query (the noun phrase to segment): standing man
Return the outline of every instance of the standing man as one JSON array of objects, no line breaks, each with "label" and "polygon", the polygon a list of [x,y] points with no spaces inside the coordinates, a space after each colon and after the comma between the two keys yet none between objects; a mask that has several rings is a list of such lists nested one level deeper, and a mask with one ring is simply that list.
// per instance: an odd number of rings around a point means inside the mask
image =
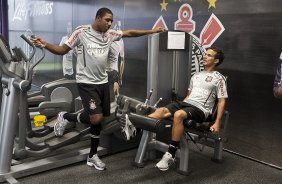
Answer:
[{"label": "standing man", "polygon": [[276,98],[278,98],[282,99],[282,53],[281,53],[277,68],[275,77],[273,87],[273,93]]},{"label": "standing man", "polygon": [[66,126],[70,121],[78,121],[78,122],[90,124],[91,144],[90,152],[87,161],[87,165],[93,166],[98,170],[104,170],[106,166],[99,158],[97,154],[97,150],[99,142],[99,138],[101,129],[101,123],[105,116],[110,116],[110,95],[108,77],[106,70],[109,49],[112,42],[120,39],[123,37],[135,37],[165,31],[161,28],[157,28],[152,30],[127,30],[123,31],[113,30],[110,29],[113,21],[113,14],[111,10],[107,8],[100,8],[96,14],[95,21],[91,24],[78,27],[76,29],[65,43],[61,46],[51,44],[39,37],[35,37],[33,41],[36,46],[43,47],[53,53],[62,55],[65,54],[75,47],[77,47],[77,66],[76,79],[79,93],[83,103],[84,111],[78,114],[73,114],[64,112],[60,112],[58,115],[57,121],[54,127],[55,135],[62,136]]},{"label": "standing man", "polygon": [[169,117],[173,116],[172,138],[167,152],[163,156],[161,160],[156,164],[156,167],[163,171],[169,170],[169,165],[173,163],[175,159],[176,152],[179,147],[180,140],[184,133],[184,126],[183,121],[187,119],[191,119],[195,120],[200,123],[204,121],[212,112],[213,107],[216,102],[218,103],[217,116],[214,124],[210,128],[211,132],[215,134],[219,133],[221,120],[224,111],[226,98],[228,97],[227,92],[226,85],[226,81],[225,77],[215,70],[217,66],[221,64],[224,59],[224,55],[222,51],[214,47],[212,47],[207,49],[207,51],[203,59],[204,71],[194,74],[191,79],[190,84],[188,90],[188,94],[186,98],[182,101],[178,101],[170,104],[164,107],[158,109],[153,113],[148,116],[150,117],[160,119],[165,119]]}]

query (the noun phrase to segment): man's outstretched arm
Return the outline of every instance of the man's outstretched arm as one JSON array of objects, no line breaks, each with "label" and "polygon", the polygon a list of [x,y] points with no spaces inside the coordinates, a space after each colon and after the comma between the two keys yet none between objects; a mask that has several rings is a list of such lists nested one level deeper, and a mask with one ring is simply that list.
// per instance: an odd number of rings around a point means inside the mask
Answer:
[{"label": "man's outstretched arm", "polygon": [[156,27],[158,28],[155,28],[151,30],[141,30],[131,29],[123,31],[123,37],[137,37],[146,35],[156,33],[163,32],[164,30],[164,29],[160,27]]},{"label": "man's outstretched arm", "polygon": [[34,37],[31,39],[35,46],[44,48],[55,54],[59,55],[63,55],[67,53],[72,49],[69,47],[65,44],[64,44],[60,46],[61,45],[56,45],[48,43],[48,42],[43,39],[39,37]]}]

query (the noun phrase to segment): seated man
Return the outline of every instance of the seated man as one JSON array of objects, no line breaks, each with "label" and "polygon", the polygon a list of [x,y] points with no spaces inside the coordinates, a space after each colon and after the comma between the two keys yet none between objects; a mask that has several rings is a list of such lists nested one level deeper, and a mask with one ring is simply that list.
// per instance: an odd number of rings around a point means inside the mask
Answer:
[{"label": "seated man", "polygon": [[282,70],[281,71],[282,67],[282,53],[281,53],[278,65],[276,72],[275,78],[274,81],[273,89],[273,93],[276,98],[278,98],[282,99],[282,80],[281,76],[282,78],[281,74]]},{"label": "seated man", "polygon": [[210,115],[217,98],[218,100],[218,104],[217,117],[214,124],[210,128],[211,132],[215,134],[219,133],[221,120],[222,116],[224,112],[225,104],[225,100],[228,96],[227,93],[225,77],[215,70],[216,67],[222,63],[224,59],[224,55],[222,51],[215,47],[207,48],[207,51],[203,59],[204,71],[195,74],[191,79],[187,97],[181,102],[180,101],[172,103],[164,107],[158,109],[153,113],[148,116],[150,117],[160,119],[164,119],[173,116],[172,139],[167,152],[163,155],[162,159],[155,165],[162,171],[168,170],[170,164],[174,162],[176,152],[179,146],[180,140],[184,133],[184,126],[183,121],[187,119],[192,119],[198,122],[202,122]]}]

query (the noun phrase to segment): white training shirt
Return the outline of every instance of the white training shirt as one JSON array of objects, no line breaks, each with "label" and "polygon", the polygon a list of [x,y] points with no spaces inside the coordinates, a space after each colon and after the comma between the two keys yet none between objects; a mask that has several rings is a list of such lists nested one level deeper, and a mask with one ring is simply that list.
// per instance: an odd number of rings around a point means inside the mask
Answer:
[{"label": "white training shirt", "polygon": [[202,110],[204,112],[206,119],[212,112],[212,110],[216,99],[219,98],[228,98],[227,90],[226,85],[226,79],[223,75],[216,71],[211,72],[203,71],[193,75],[191,79],[190,84],[188,89],[190,92],[189,98],[184,100],[185,102],[195,106]]},{"label": "white training shirt", "polygon": [[108,82],[108,76],[106,70],[107,65],[108,61],[109,48],[113,41],[119,40],[122,36],[122,31],[118,30],[109,30],[105,33],[100,32],[93,30],[91,24],[87,25],[84,25],[77,28],[76,29],[65,43],[67,45],[71,48],[77,47],[77,64],[76,79],[77,83],[98,84],[103,84]]}]

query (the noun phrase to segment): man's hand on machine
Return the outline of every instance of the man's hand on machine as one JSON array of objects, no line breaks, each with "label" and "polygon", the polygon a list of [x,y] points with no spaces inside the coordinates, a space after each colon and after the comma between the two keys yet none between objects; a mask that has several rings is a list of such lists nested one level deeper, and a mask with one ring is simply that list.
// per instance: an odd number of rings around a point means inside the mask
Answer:
[{"label": "man's hand on machine", "polygon": [[156,27],[153,29],[154,33],[164,32],[166,30],[164,28],[160,27]]},{"label": "man's hand on machine", "polygon": [[36,36],[32,36],[31,39],[31,40],[36,47],[38,47],[42,48],[46,47],[47,42],[41,38]]},{"label": "man's hand on machine", "polygon": [[216,124],[214,124],[210,127],[210,131],[214,134],[218,134],[220,130],[220,126],[215,123]]}]

